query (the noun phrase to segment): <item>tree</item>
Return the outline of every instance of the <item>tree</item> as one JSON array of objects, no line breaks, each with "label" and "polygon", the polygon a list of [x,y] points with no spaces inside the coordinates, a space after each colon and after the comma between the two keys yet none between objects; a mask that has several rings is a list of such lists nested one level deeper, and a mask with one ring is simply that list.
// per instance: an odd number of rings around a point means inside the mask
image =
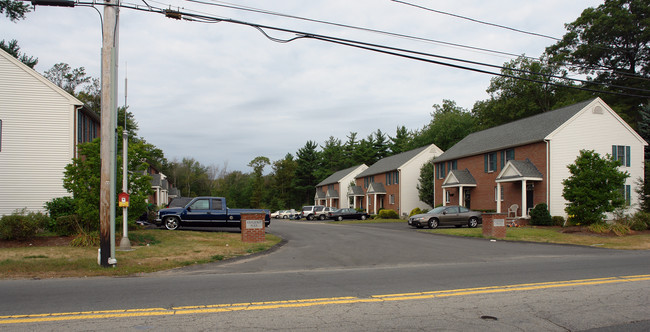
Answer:
[{"label": "tree", "polygon": [[86,75],[85,68],[81,67],[73,69],[66,63],[57,63],[49,70],[45,71],[44,76],[52,82],[69,93],[76,96],[76,91],[78,87],[91,82],[92,78]]},{"label": "tree", "polygon": [[[65,167],[63,185],[68,192],[72,193],[76,203],[77,213],[85,230],[97,230],[99,226],[99,212],[100,168],[101,164],[100,155],[100,139],[96,139],[91,142],[78,145],[80,158],[73,158],[72,162]],[[147,159],[147,152],[142,143],[132,142],[129,146],[128,156],[129,160],[127,168],[131,171],[129,178],[129,189],[130,195],[129,214],[132,221],[146,211],[147,205],[146,200],[151,192],[151,178],[146,172],[148,165],[142,161]],[[122,183],[122,171],[118,169],[117,183]],[[121,170],[121,152],[117,163]]]},{"label": "tree", "polygon": [[357,140],[357,132],[350,132],[350,134],[346,136],[348,139],[344,145],[343,148],[345,156],[346,164],[351,167],[359,164],[355,157],[355,151],[357,148],[359,143]]},{"label": "tree", "polygon": [[253,192],[250,198],[250,204],[252,208],[260,208],[262,203],[263,191],[264,186],[263,177],[263,171],[265,166],[270,165],[270,161],[269,158],[262,156],[258,156],[249,162],[248,166],[253,168],[253,173],[252,182]]},{"label": "tree", "polygon": [[292,155],[288,153],[285,158],[274,162],[272,166],[273,170],[273,188],[275,199],[271,201],[271,208],[276,209],[284,209],[288,207],[296,206],[302,203],[301,201],[296,202],[294,198],[293,184],[295,180],[297,164]]},{"label": "tree", "polygon": [[375,154],[375,160],[379,160],[389,156],[389,148],[386,135],[379,129],[374,133],[373,148]]},{"label": "tree", "polygon": [[35,58],[31,56],[27,56],[26,54],[20,54],[20,47],[15,39],[5,44],[4,40],[0,41],[0,49],[2,49],[26,65],[33,69],[38,62],[38,58]]},{"label": "tree", "polygon": [[313,141],[308,141],[304,146],[297,151],[296,156],[297,156],[296,163],[296,175],[295,188],[302,203],[312,202],[315,194],[315,187],[319,180],[314,172],[317,170],[320,159],[319,153],[316,149],[318,145]]},{"label": "tree", "polygon": [[8,17],[11,21],[15,22],[20,19],[24,19],[26,14],[31,11],[31,10],[28,4],[21,1],[7,0],[0,0],[0,14],[5,13],[6,17]]},{"label": "tree", "polygon": [[390,140],[389,147],[392,155],[398,154],[410,150],[410,146],[412,138],[411,133],[407,130],[405,126],[397,126],[395,137],[389,137]]},{"label": "tree", "polygon": [[433,208],[434,204],[434,169],[433,158],[427,162],[428,163],[423,164],[420,170],[420,174],[419,181],[417,185],[418,194],[420,201],[424,202]]},{"label": "tree", "polygon": [[612,159],[608,154],[604,159],[592,150],[581,150],[574,164],[568,165],[570,176],[562,182],[564,186],[563,196],[568,202],[565,210],[573,221],[579,223],[587,225],[602,222],[606,212],[611,212],[625,204],[625,197],[621,193],[629,174],[618,170],[620,162]]},{"label": "tree", "polygon": [[548,59],[534,60],[524,56],[520,57],[504,64],[501,74],[505,75],[492,78],[487,91],[491,97],[487,100],[475,102],[472,112],[477,120],[479,129],[485,129],[500,125],[584,100],[588,98],[588,94],[557,85],[569,86],[573,85],[566,77],[566,72],[559,64],[549,63]]},{"label": "tree", "polygon": [[340,140],[330,136],[328,140],[325,142],[325,146],[321,146],[320,159],[320,164],[316,174],[319,179],[324,179],[330,175],[346,167],[344,149]]},{"label": "tree", "polygon": [[446,150],[469,134],[475,131],[475,118],[465,109],[456,105],[455,101],[447,100],[443,100],[443,105],[433,105],[434,111],[431,115],[432,119],[430,123],[414,136],[413,141],[414,147],[419,147],[431,144],[436,144],[441,150]]},{"label": "tree", "polygon": [[[575,21],[566,25],[567,32],[560,41],[545,50],[551,56],[553,62],[564,65],[572,71],[588,75],[595,83],[607,83],[609,91],[646,95],[633,90],[623,89],[613,86],[620,86],[648,90],[650,85],[650,7],[646,0],[607,0],[598,7],[585,9]],[[605,96],[604,98],[609,105],[626,115],[628,119],[636,119],[640,104],[647,102],[646,98],[626,96]]]}]

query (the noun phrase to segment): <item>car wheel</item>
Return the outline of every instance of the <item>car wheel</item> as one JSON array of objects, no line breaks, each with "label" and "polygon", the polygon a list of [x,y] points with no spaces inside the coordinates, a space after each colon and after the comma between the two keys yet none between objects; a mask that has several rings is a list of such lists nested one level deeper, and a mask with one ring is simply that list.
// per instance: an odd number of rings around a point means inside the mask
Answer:
[{"label": "car wheel", "polygon": [[366,220],[367,219],[366,215],[361,215],[360,218],[362,220]]},{"label": "car wheel", "polygon": [[478,219],[475,217],[471,217],[468,222],[468,227],[472,228],[476,228],[478,224]]},{"label": "car wheel", "polygon": [[165,227],[169,230],[174,230],[178,229],[179,225],[179,219],[176,217],[167,217],[169,218],[165,218],[164,223]]},{"label": "car wheel", "polygon": [[325,215],[320,215],[319,218],[319,220],[322,220],[320,221],[325,220]]},{"label": "car wheel", "polygon": [[335,219],[338,221],[342,221],[343,219],[343,217],[341,216],[339,216]]},{"label": "car wheel", "polygon": [[285,215],[281,218],[286,219],[288,219],[288,217],[289,216]]},{"label": "car wheel", "polygon": [[438,219],[434,218],[433,218],[429,220],[428,225],[429,228],[434,229],[438,227],[439,223]]},{"label": "car wheel", "polygon": [[308,215],[306,219],[309,221],[313,220],[315,218],[311,215]]}]

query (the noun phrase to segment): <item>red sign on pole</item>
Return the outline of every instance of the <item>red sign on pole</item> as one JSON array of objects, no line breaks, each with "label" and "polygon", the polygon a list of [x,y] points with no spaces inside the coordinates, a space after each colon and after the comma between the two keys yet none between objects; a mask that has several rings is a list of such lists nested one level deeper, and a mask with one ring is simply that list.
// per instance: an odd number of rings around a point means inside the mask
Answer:
[{"label": "red sign on pole", "polygon": [[118,206],[121,207],[128,207],[129,205],[129,194],[127,193],[121,192],[123,193],[118,194]]}]

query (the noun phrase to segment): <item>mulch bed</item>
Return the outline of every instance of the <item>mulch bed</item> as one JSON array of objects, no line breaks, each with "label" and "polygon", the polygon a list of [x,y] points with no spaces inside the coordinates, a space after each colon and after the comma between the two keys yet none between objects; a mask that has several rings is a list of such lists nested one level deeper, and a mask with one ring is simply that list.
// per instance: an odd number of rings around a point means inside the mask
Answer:
[{"label": "mulch bed", "polygon": [[0,248],[6,248],[27,247],[34,246],[38,247],[59,246],[68,246],[74,237],[70,236],[53,236],[49,237],[37,237],[33,239],[29,240],[22,241],[14,240],[0,240]]}]

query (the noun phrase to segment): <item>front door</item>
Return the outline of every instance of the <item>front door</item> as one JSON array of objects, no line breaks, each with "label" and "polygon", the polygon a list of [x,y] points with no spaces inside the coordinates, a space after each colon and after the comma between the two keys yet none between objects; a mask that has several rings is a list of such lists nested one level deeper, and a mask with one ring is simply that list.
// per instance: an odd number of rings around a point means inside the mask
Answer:
[{"label": "front door", "polygon": [[[527,209],[531,209],[535,206],[533,206],[534,202],[534,185],[532,184],[527,184],[526,189],[526,203]],[[528,211],[522,211],[522,213],[526,213],[526,216]]]},{"label": "front door", "polygon": [[465,189],[464,192],[464,206],[468,208],[469,209],[471,209],[471,196],[470,191],[469,189]]}]

